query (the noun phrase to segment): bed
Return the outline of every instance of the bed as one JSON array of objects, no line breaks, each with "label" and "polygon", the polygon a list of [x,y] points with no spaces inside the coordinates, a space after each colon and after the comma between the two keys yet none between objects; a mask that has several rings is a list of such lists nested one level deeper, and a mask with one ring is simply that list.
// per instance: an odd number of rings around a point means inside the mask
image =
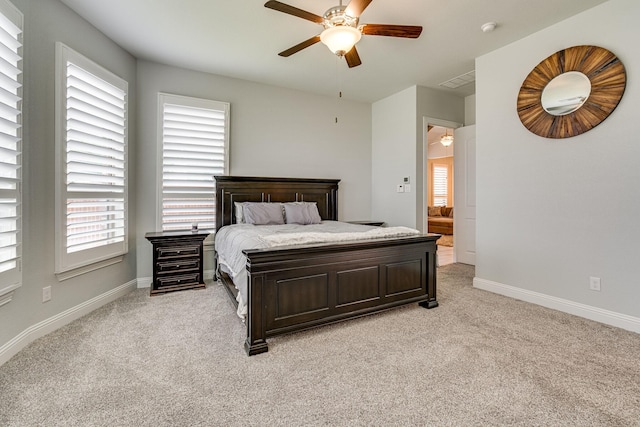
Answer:
[{"label": "bed", "polygon": [[[278,335],[354,318],[411,303],[417,303],[426,308],[437,308],[436,289],[436,241],[440,236],[436,234],[402,236],[332,243],[321,243],[242,250],[246,260],[247,301],[245,350],[249,356],[268,351],[267,338]],[[216,176],[216,232],[226,226],[236,224],[236,203],[251,202],[311,202],[317,205],[319,215],[323,221],[338,221],[338,179],[313,179]],[[221,269],[216,251],[216,277],[224,285],[237,309],[238,291],[228,273]]]}]

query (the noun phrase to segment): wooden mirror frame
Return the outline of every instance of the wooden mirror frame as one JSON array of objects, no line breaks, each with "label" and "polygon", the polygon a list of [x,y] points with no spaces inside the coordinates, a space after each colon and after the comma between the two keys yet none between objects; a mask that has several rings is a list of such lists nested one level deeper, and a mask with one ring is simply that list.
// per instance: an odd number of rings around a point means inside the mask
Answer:
[{"label": "wooden mirror frame", "polygon": [[[626,85],[626,71],[621,61],[609,50],[597,46],[583,45],[560,50],[539,63],[529,74],[520,88],[517,101],[517,111],[523,125],[534,134],[547,138],[568,138],[587,132],[605,120],[617,106],[623,95]],[[556,77],[568,71],[577,71],[586,75],[591,83],[591,92],[587,100],[578,110],[565,115],[555,116],[544,110],[541,101],[542,92],[549,82]]]}]

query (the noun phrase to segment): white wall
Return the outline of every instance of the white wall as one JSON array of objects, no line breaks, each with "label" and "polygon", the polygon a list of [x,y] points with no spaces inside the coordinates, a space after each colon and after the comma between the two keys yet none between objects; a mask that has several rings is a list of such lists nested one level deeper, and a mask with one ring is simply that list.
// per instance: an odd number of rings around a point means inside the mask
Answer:
[{"label": "white wall", "polygon": [[156,230],[157,131],[157,95],[159,91],[175,94],[231,102],[230,155],[230,174],[236,175],[341,179],[339,186],[339,219],[344,220],[369,219],[371,208],[371,105],[332,98],[230,78],[172,67],[140,60],[138,66],[140,144],[138,148],[139,163],[137,168],[138,188],[138,248],[139,252],[138,277],[151,277],[151,245],[144,237],[144,232]]},{"label": "white wall", "polygon": [[[423,117],[430,117],[460,123],[464,123],[464,99],[446,92],[419,86],[414,86],[372,104],[372,219],[386,222],[390,226],[402,225],[419,229],[424,228],[424,202],[426,198],[423,184],[425,165],[425,139]],[[403,177],[410,177],[411,193],[396,193],[396,186],[403,183]]]},{"label": "white wall", "polygon": [[465,97],[465,126],[475,125],[476,121],[476,94]]},{"label": "white wall", "polygon": [[[416,141],[417,135],[415,126],[417,106],[417,87],[414,86],[374,103],[372,109],[372,219],[385,222],[391,226],[401,225],[415,227],[415,220],[416,192],[415,188],[416,170],[415,164],[416,158]],[[403,183],[403,177],[410,177],[413,190],[409,193],[396,193],[396,186]]]},{"label": "white wall", "polygon": [[[130,147],[136,146],[136,108],[135,59],[58,1],[11,0],[24,13],[23,148],[23,259],[23,285],[14,292],[12,301],[0,307],[0,363],[31,340],[80,315],[84,309],[95,308],[95,298],[103,296],[136,279],[135,270],[136,262],[135,231],[130,234],[129,251],[123,262],[61,282],[57,280],[54,271],[55,240],[54,236],[55,150],[54,94],[55,74],[55,41],[61,41],[129,82],[129,103]],[[42,303],[42,288],[46,286],[52,286],[52,300]],[[129,197],[132,202],[136,200],[135,177],[131,173]],[[130,204],[129,228],[135,230],[135,206]],[[130,149],[129,161],[135,165],[135,151]],[[79,305],[85,308],[75,310]]]},{"label": "white wall", "polygon": [[[476,60],[477,133],[477,282],[496,286],[505,285],[541,296],[561,299],[566,309],[574,303],[603,310],[634,317],[640,317],[640,253],[637,248],[640,237],[640,192],[640,145],[637,140],[640,129],[638,114],[640,110],[640,82],[637,77],[640,66],[640,54],[636,41],[640,39],[640,3],[636,0],[612,0]],[[623,99],[611,116],[596,128],[582,135],[562,140],[545,139],[530,132],[520,123],[516,110],[517,95],[524,78],[541,60],[561,49],[580,44],[593,44],[609,49],[621,59],[627,69],[627,86]],[[589,276],[602,278],[602,292],[589,291]]]}]

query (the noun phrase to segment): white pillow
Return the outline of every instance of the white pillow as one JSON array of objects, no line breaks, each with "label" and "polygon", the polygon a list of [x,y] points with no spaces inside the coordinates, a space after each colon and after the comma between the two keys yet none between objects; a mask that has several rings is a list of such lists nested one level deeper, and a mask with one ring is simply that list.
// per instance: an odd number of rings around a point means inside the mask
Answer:
[{"label": "white pillow", "polygon": [[289,224],[302,224],[300,225],[318,224],[322,221],[318,211],[317,203],[313,202],[291,202],[283,204],[285,213],[286,223]]},{"label": "white pillow", "polygon": [[239,202],[234,202],[235,212],[235,222],[236,224],[240,224],[245,223],[243,213],[243,203]]}]

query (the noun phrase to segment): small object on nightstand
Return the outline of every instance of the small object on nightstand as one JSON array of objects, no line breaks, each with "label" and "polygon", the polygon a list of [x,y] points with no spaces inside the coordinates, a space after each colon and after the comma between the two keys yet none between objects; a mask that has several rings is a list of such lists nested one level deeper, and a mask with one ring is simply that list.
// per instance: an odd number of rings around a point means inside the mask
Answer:
[{"label": "small object on nightstand", "polygon": [[367,220],[365,221],[347,221],[347,223],[363,225],[374,226],[382,226],[384,225],[384,221],[377,221]]},{"label": "small object on nightstand", "polygon": [[205,288],[203,277],[203,241],[210,234],[208,231],[195,229],[191,231],[150,232],[145,234],[145,238],[153,244],[153,280],[150,291],[151,295],[186,289]]}]

